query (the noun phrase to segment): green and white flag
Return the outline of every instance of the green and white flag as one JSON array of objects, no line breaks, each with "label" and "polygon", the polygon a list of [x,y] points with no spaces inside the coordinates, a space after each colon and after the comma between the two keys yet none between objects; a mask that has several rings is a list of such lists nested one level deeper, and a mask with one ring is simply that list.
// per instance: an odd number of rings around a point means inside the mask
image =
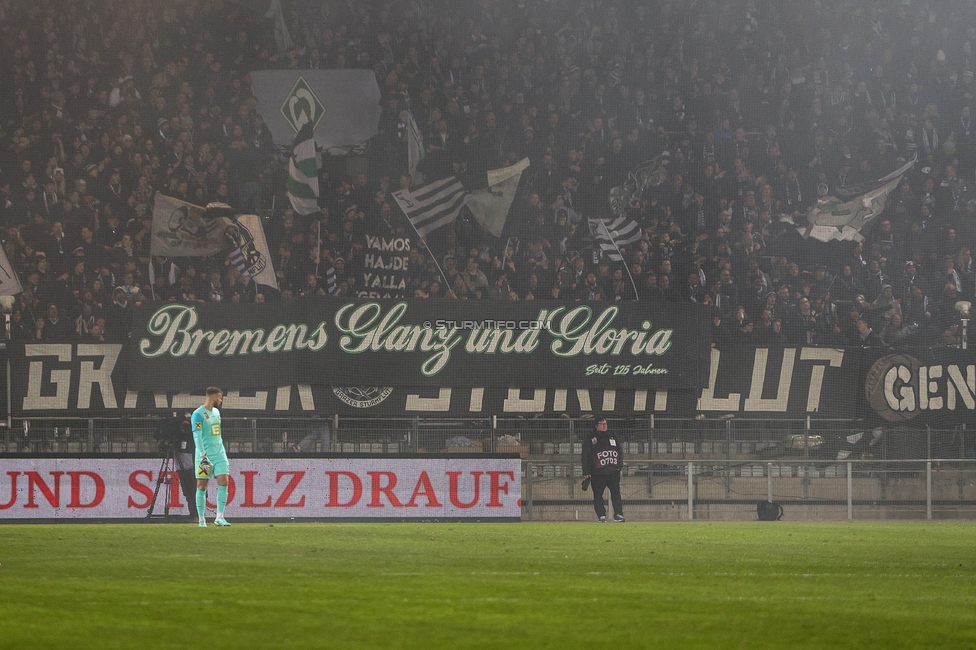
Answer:
[{"label": "green and white flag", "polygon": [[295,139],[293,156],[289,160],[289,176],[287,180],[287,195],[296,213],[303,216],[318,212],[319,187],[318,182],[318,165],[316,157],[312,126],[309,122],[302,127]]}]

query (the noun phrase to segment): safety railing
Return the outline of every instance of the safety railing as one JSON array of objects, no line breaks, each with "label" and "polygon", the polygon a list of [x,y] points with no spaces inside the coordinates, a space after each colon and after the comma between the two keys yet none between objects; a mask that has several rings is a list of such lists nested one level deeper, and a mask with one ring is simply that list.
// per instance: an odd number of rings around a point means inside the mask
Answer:
[{"label": "safety railing", "polygon": [[[695,460],[815,462],[933,458],[961,459],[976,458],[976,430],[963,425],[942,429],[903,424],[874,427],[855,420],[802,419],[648,418],[610,418],[610,431],[616,436],[625,459],[673,461]],[[515,452],[527,459],[549,460],[578,459],[584,438],[592,429],[592,421],[585,418],[486,417],[481,419],[308,417],[304,418],[223,416],[224,441],[230,453],[369,453],[373,454]],[[0,427],[0,453],[99,453],[117,455],[153,453],[157,448],[154,434],[161,418],[147,417],[73,419],[40,417],[14,420],[11,428]]]},{"label": "safety railing", "polygon": [[[632,459],[623,462],[620,491],[626,510],[637,509],[640,519],[689,519],[728,520],[755,519],[759,502],[773,502],[783,507],[785,519],[801,520],[976,519],[976,461],[952,459],[854,460],[822,462],[800,461],[713,460],[661,461],[644,462]],[[532,460],[523,461],[523,518],[528,519],[593,519],[592,493],[581,490],[582,467],[579,461]]]}]

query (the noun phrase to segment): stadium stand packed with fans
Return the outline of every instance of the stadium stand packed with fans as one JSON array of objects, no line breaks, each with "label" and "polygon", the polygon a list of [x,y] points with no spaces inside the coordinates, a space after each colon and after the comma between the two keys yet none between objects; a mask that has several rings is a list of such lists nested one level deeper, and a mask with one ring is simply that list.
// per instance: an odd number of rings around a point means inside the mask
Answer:
[{"label": "stadium stand packed with fans", "polygon": [[[976,231],[976,127],[973,123],[976,9],[969,1],[736,0],[631,2],[622,0],[332,1],[128,0],[0,0],[0,142],[0,194],[4,251],[23,287],[13,308],[14,339],[112,341],[127,339],[133,311],[164,301],[248,302],[359,295],[367,235],[418,237],[391,193],[416,187],[414,171],[428,183],[452,177],[475,188],[487,172],[529,159],[501,236],[489,235],[466,209],[411,248],[404,297],[479,300],[691,300],[713,306],[713,345],[955,346],[960,337],[957,301],[975,299],[973,248]],[[285,199],[290,149],[275,146],[250,85],[253,71],[281,69],[358,69],[373,71],[382,94],[378,134],[354,151],[322,151],[317,213],[298,215]],[[200,206],[215,202],[262,215],[279,291],[258,285],[226,254],[197,258],[151,256],[149,243],[156,192]],[[882,211],[863,223],[812,225],[807,213],[821,201],[845,196],[867,206],[866,192],[905,166]],[[640,168],[639,190],[624,197],[617,214],[609,196]],[[408,150],[411,119],[422,136],[423,158],[413,171]],[[621,228],[612,251],[593,226],[602,220]]]}]

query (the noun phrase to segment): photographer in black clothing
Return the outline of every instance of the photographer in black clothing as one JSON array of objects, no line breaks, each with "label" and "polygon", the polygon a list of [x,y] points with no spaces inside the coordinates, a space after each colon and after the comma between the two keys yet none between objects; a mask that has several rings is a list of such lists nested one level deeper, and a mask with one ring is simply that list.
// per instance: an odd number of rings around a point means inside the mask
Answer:
[{"label": "photographer in black clothing", "polygon": [[594,421],[594,432],[583,440],[582,449],[582,462],[584,486],[588,478],[592,487],[594,508],[600,522],[606,522],[607,513],[603,498],[605,488],[609,488],[611,501],[614,512],[614,521],[624,522],[620,490],[620,451],[616,440],[608,431],[608,423],[605,417],[597,416]]},{"label": "photographer in black clothing", "polygon": [[188,417],[180,417],[175,415],[164,420],[158,426],[154,436],[158,442],[160,451],[174,460],[181,490],[186,501],[190,518],[194,520],[198,519],[196,504],[196,479],[194,463],[194,442]]}]

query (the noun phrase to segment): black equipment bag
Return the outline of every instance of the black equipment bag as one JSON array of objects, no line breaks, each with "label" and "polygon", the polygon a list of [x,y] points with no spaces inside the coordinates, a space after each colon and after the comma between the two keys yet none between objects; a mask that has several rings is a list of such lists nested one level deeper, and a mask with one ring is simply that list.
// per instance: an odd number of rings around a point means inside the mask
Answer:
[{"label": "black equipment bag", "polygon": [[784,513],[782,506],[777,503],[766,501],[760,501],[757,505],[757,518],[761,521],[776,521],[781,519]]}]

